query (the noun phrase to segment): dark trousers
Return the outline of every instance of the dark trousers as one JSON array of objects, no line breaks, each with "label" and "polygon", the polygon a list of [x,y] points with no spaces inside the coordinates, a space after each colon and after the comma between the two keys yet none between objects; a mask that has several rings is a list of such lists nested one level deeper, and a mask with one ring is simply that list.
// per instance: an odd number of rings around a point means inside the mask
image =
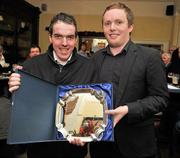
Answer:
[{"label": "dark trousers", "polygon": [[6,141],[8,140],[4,139],[2,140],[0,140],[0,158],[15,158],[16,156],[16,146],[14,145],[8,145]]},{"label": "dark trousers", "polygon": [[28,158],[84,158],[87,154],[87,145],[86,145],[82,147],[70,144],[67,142],[47,142],[45,143],[40,143],[28,144],[27,147],[27,154]]},{"label": "dark trousers", "polygon": [[180,147],[179,142],[179,136],[178,132],[176,128],[177,124],[180,119],[180,103],[179,94],[171,94],[170,97],[170,99],[168,107],[167,106],[166,111],[164,111],[162,116],[159,130],[160,136],[166,137],[169,144],[169,153],[171,157],[176,154]]},{"label": "dark trousers", "polygon": [[[132,158],[132,157],[127,157],[123,155],[122,154],[119,150],[116,144],[117,143],[107,142],[96,142],[94,143],[90,143],[90,154],[91,158],[98,158],[102,157],[106,158],[106,157],[110,158],[108,157],[117,158]],[[157,158],[157,156],[155,155],[151,155],[153,156],[145,157],[138,157],[141,158]],[[133,158],[136,158],[134,156]]]},{"label": "dark trousers", "polygon": [[176,122],[175,127],[173,133],[172,150],[172,156],[174,156],[174,158],[179,158],[180,156],[180,118],[179,116],[179,121],[177,121],[177,124]]}]

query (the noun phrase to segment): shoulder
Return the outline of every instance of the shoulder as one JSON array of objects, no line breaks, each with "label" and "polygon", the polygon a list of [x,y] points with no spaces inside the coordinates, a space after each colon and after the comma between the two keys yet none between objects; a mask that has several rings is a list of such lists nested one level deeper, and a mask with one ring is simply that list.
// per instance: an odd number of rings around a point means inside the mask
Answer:
[{"label": "shoulder", "polygon": [[[163,63],[161,57],[160,51],[156,49],[144,46],[138,44],[134,44],[130,46],[129,51],[131,54],[134,53],[135,53],[136,57],[136,61],[145,66],[154,64],[155,65],[163,65]],[[130,54],[129,57],[132,57]]]},{"label": "shoulder", "polygon": [[91,58],[94,60],[100,60],[98,59],[103,57],[106,52],[107,54],[107,48],[102,48],[104,49],[101,49],[95,52]]},{"label": "shoulder", "polygon": [[23,64],[23,66],[26,66],[24,67],[29,66],[36,65],[44,63],[46,63],[46,62],[48,58],[48,54],[46,53],[42,54],[41,54],[30,59],[27,59]]},{"label": "shoulder", "polygon": [[107,52],[107,47],[106,47],[102,49],[101,49],[96,52],[96,54],[101,54]]},{"label": "shoulder", "polygon": [[78,63],[79,62],[85,63],[89,61],[89,59],[87,57],[83,56],[78,53],[75,54],[77,61],[78,59]]},{"label": "shoulder", "polygon": [[140,45],[139,44],[135,44],[135,48],[134,46],[136,52],[137,52],[138,55],[143,57],[146,58],[152,57],[153,58],[161,58],[161,56],[160,51],[154,48],[149,47]]},{"label": "shoulder", "polygon": [[87,67],[91,66],[91,62],[90,58],[87,58],[76,53],[74,57],[72,58],[71,63],[74,63],[70,65],[73,65],[73,67],[77,67],[81,69],[82,68],[89,68]]},{"label": "shoulder", "polygon": [[151,47],[145,46],[138,44],[133,44],[133,46],[136,50],[137,48],[137,51],[141,51],[143,53],[159,53],[160,55],[160,51],[156,49]]}]

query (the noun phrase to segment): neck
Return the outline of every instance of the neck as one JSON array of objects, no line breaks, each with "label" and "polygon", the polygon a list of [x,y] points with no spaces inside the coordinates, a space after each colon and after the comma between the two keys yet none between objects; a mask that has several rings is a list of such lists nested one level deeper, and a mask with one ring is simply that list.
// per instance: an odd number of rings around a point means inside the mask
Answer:
[{"label": "neck", "polygon": [[59,58],[58,57],[55,52],[54,50],[53,53],[54,60],[58,62],[58,64],[65,65],[66,65],[67,62],[71,59],[72,55],[72,53],[67,60],[62,60]]},{"label": "neck", "polygon": [[121,53],[127,43],[124,43],[124,44],[118,47],[111,47],[110,45],[110,49],[113,56],[117,56],[116,55]]}]

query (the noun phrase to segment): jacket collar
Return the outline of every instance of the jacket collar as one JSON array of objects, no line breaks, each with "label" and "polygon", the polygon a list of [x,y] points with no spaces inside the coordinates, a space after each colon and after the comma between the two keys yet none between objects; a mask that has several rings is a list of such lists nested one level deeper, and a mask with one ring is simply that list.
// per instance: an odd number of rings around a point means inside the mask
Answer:
[{"label": "jacket collar", "polygon": [[54,50],[53,51],[53,57],[56,62],[61,65],[63,65],[63,66],[67,64],[67,62],[71,60],[72,55],[72,53],[66,61],[62,61],[59,59],[58,58]]},{"label": "jacket collar", "polygon": [[119,84],[118,93],[119,95],[118,100],[119,98],[118,102],[120,102],[124,93],[125,90],[128,83],[129,79],[133,66],[135,62],[135,60],[137,56],[137,48],[136,44],[135,44],[131,41],[130,41],[127,51],[127,53],[125,57],[125,61],[123,67],[126,69],[122,69],[121,74],[121,78],[119,80]]}]

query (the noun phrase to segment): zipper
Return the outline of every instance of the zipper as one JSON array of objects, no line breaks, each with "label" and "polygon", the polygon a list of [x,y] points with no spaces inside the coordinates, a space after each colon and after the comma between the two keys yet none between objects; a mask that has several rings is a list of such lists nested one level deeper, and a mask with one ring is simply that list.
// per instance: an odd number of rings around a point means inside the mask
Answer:
[{"label": "zipper", "polygon": [[59,71],[62,72],[63,66],[59,64]]}]

